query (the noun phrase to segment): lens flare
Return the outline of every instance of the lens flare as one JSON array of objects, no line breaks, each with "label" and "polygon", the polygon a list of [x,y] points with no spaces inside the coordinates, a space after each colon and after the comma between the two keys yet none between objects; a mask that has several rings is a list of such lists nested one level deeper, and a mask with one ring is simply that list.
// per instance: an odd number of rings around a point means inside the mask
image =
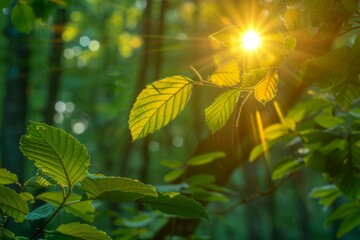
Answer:
[{"label": "lens flare", "polygon": [[252,51],[258,48],[260,44],[260,38],[258,34],[255,31],[251,30],[250,30],[243,35],[242,40],[242,44],[243,48],[244,48],[248,51]]}]

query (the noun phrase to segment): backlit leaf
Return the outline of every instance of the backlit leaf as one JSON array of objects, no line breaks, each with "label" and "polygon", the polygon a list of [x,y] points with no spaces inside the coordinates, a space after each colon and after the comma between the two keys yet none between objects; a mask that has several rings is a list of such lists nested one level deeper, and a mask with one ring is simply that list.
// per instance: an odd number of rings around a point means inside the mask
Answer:
[{"label": "backlit leaf", "polygon": [[215,41],[220,44],[228,48],[237,47],[240,45],[240,40],[241,33],[240,29],[236,26],[229,26],[209,36],[210,39]]},{"label": "backlit leaf", "polygon": [[285,36],[284,43],[285,47],[288,52],[290,52],[294,50],[297,44],[297,39],[293,36],[287,36],[286,38]]},{"label": "backlit leaf", "polygon": [[0,185],[0,207],[1,211],[5,213],[7,215],[13,218],[15,222],[20,222],[24,221],[25,217],[28,213],[29,212],[28,207],[26,201],[22,199],[20,195],[13,190],[6,187]]},{"label": "backlit leaf", "polygon": [[230,117],[235,107],[240,95],[240,90],[236,89],[234,89],[225,92],[218,96],[211,105],[207,108],[205,110],[206,123],[210,130],[214,133],[224,126]]},{"label": "backlit leaf", "polygon": [[261,81],[255,88],[255,98],[260,102],[263,104],[273,99],[276,95],[277,90],[278,76],[276,71],[270,71]]},{"label": "backlit leaf", "polygon": [[318,198],[320,203],[326,206],[330,206],[335,200],[341,196],[341,193],[338,188],[334,185],[324,185],[326,186],[316,187],[318,188],[313,188],[311,192],[310,191],[310,196],[313,198]]},{"label": "backlit leaf", "polygon": [[209,219],[209,218],[203,206],[198,202],[192,199],[179,194],[171,193],[158,193],[158,197],[147,196],[138,200],[140,202],[150,206],[154,210],[158,210],[165,213],[189,218],[202,218]]},{"label": "backlit leaf", "polygon": [[7,170],[3,168],[0,168],[0,184],[6,185],[7,184],[18,183],[18,178],[16,174],[12,173]]},{"label": "backlit leaf", "polygon": [[274,166],[274,169],[272,175],[272,179],[275,180],[279,179],[291,173],[297,172],[298,171],[304,166],[304,162],[302,160],[298,159],[294,159],[291,157],[288,158]]},{"label": "backlit leaf", "polygon": [[235,85],[240,82],[240,70],[238,64],[235,60],[231,60],[230,62],[224,64],[217,68],[215,72],[210,76],[209,80],[214,83],[220,86],[231,86]]},{"label": "backlit leaf", "polygon": [[173,76],[155,82],[147,86],[139,95],[130,113],[129,126],[133,140],[144,137],[149,134],[152,133],[166,125],[177,116],[184,108],[190,96],[192,88],[192,80],[183,76]]},{"label": "backlit leaf", "polygon": [[288,8],[285,13],[283,18],[284,22],[284,24],[289,31],[292,31],[298,29],[300,26],[300,17],[301,13],[299,9],[293,8]]},{"label": "backlit leaf", "polygon": [[44,188],[49,186],[52,185],[47,179],[41,176],[37,175],[27,180],[24,184],[24,186],[27,187],[38,189]]},{"label": "backlit leaf", "polygon": [[215,160],[216,159],[225,157],[227,155],[223,152],[209,152],[211,153],[207,153],[196,156],[188,160],[188,164],[193,166],[197,166],[207,164]]},{"label": "backlit leaf", "polygon": [[99,177],[93,178],[87,177],[81,184],[82,189],[84,190],[89,200],[90,199],[94,199],[110,201],[119,202],[126,202],[133,201],[142,197],[146,195],[156,197],[157,195],[155,188],[153,186],[145,184],[133,179],[118,177]]},{"label": "backlit leaf", "polygon": [[19,193],[19,194],[23,200],[28,201],[26,202],[34,203],[34,199],[35,200],[33,195],[31,193],[27,192],[23,192]]},{"label": "backlit leaf", "polygon": [[175,180],[181,176],[184,172],[184,169],[182,168],[178,168],[180,169],[176,169],[171,171],[164,176],[164,181],[169,182],[171,182]]},{"label": "backlit leaf", "polygon": [[99,230],[94,227],[87,224],[83,224],[76,222],[72,222],[74,223],[63,224],[58,227],[55,231],[55,233],[59,233],[63,235],[72,237],[76,239],[97,240],[111,240],[111,238],[104,232]]},{"label": "backlit leaf", "polygon": [[[67,212],[75,216],[82,218],[82,219],[87,221],[92,222],[94,217],[95,211],[94,207],[92,206],[91,201],[79,201],[81,200],[81,196],[77,194],[73,193],[68,197],[68,198],[65,203],[66,204],[73,203],[65,207],[66,212]],[[46,202],[58,207],[62,203],[63,197],[63,196],[62,192],[44,192],[35,197],[37,198],[36,199]]]},{"label": "backlit leaf", "polygon": [[243,75],[243,78],[241,88],[245,88],[254,87],[267,75],[270,70],[270,68],[258,68],[250,71],[250,73],[246,74]]},{"label": "backlit leaf", "polygon": [[20,148],[24,155],[35,162],[35,166],[39,168],[45,174],[49,176],[60,184],[67,186],[72,186],[77,183],[82,181],[86,175],[90,164],[89,156],[86,147],[69,134],[62,130],[45,124],[32,122],[27,130],[27,135],[22,136],[20,140]]},{"label": "backlit leaf", "polygon": [[11,14],[11,18],[12,22],[18,31],[25,33],[30,33],[33,28],[34,23],[36,18],[34,13],[32,7],[27,4],[27,2],[23,1],[18,1],[16,5],[14,7]]}]

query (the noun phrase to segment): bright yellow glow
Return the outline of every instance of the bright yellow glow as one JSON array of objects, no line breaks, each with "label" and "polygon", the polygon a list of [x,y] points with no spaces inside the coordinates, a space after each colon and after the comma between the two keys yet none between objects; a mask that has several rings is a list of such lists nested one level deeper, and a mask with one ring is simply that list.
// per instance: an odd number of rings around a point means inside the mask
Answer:
[{"label": "bright yellow glow", "polygon": [[242,44],[245,49],[249,51],[252,51],[258,48],[260,43],[260,39],[258,34],[255,31],[251,30],[250,30],[243,35],[242,40]]}]

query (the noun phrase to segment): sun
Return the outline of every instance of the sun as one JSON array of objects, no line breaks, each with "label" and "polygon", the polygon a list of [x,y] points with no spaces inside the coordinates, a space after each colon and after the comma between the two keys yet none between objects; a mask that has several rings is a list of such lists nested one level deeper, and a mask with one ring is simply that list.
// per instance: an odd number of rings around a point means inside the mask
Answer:
[{"label": "sun", "polygon": [[260,38],[258,34],[255,31],[251,30],[247,32],[243,35],[243,36],[241,40],[242,46],[244,48],[248,51],[252,51],[258,48],[260,44]]}]

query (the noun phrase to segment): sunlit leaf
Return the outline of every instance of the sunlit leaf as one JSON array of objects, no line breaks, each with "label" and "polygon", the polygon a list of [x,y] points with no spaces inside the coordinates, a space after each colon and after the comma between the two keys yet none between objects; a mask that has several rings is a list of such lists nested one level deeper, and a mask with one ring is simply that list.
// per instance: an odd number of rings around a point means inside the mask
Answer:
[{"label": "sunlit leaf", "polygon": [[133,201],[146,195],[156,197],[157,195],[155,188],[153,186],[145,184],[133,179],[118,177],[97,177],[93,178],[87,177],[81,184],[82,189],[84,190],[89,200],[90,199],[94,199],[110,201],[119,202],[126,202]]},{"label": "sunlit leaf", "polygon": [[210,130],[214,133],[224,126],[230,117],[235,107],[240,95],[240,90],[236,89],[232,89],[234,90],[229,90],[223,93],[217,97],[211,105],[207,108],[205,110],[206,123]]},{"label": "sunlit leaf", "polygon": [[228,48],[237,47],[239,47],[240,44],[240,40],[241,32],[238,26],[229,26],[209,36],[210,39],[215,41],[220,44]]},{"label": "sunlit leaf", "polygon": [[27,130],[27,135],[22,136],[20,140],[20,148],[24,155],[35,162],[35,166],[39,168],[45,174],[49,176],[60,184],[67,186],[72,186],[78,182],[82,181],[86,175],[90,164],[89,156],[86,147],[69,134],[62,130],[45,124],[32,122]]},{"label": "sunlit leaf", "polygon": [[72,237],[76,239],[97,240],[111,240],[111,238],[104,232],[99,230],[92,226],[86,224],[82,224],[77,222],[72,222],[74,223],[63,224],[58,227],[55,231],[55,233],[59,233],[66,236]]},{"label": "sunlit leaf", "polygon": [[210,76],[209,80],[214,83],[220,86],[231,86],[235,85],[240,82],[240,70],[238,64],[235,60],[231,60],[231,61],[224,64],[217,68],[215,72]]},{"label": "sunlit leaf", "polygon": [[[82,219],[87,221],[92,222],[94,217],[95,211],[94,207],[92,206],[91,201],[79,201],[81,200],[81,196],[77,194],[73,193],[68,197],[68,198],[65,203],[66,204],[73,203],[65,207],[66,212],[67,212],[75,216],[82,218]],[[45,192],[36,196],[36,199],[46,202],[58,207],[62,203],[63,197],[63,196],[62,192]]]},{"label": "sunlit leaf", "polygon": [[19,193],[19,194],[23,200],[28,201],[26,202],[34,203],[35,200],[33,195],[31,193],[27,192],[23,192]]},{"label": "sunlit leaf", "polygon": [[3,168],[0,168],[0,184],[6,185],[7,184],[18,183],[18,178],[16,174],[12,173],[9,171]]},{"label": "sunlit leaf", "polygon": [[292,31],[298,29],[300,26],[300,10],[295,8],[288,8],[285,13],[283,19],[284,20],[284,24],[289,31]]},{"label": "sunlit leaf", "polygon": [[47,218],[53,214],[55,212],[56,208],[53,206],[47,203],[43,205],[42,205],[39,207],[30,212],[26,217],[26,220],[31,221],[39,220],[42,219]]},{"label": "sunlit leaf", "polygon": [[255,88],[255,98],[260,102],[264,104],[269,101],[273,99],[276,95],[277,90],[278,76],[276,71],[270,71],[261,81]]},{"label": "sunlit leaf", "polygon": [[207,153],[196,156],[190,159],[189,159],[187,163],[190,165],[195,166],[207,164],[215,160],[216,159],[225,157],[227,155],[223,152],[209,152],[211,153]]},{"label": "sunlit leaf", "polygon": [[49,186],[52,185],[47,179],[41,176],[37,175],[27,180],[24,184],[24,186],[27,187],[38,189],[44,188]]},{"label": "sunlit leaf", "polygon": [[192,82],[190,79],[183,76],[173,76],[155,82],[148,85],[139,95],[130,113],[129,126],[133,140],[144,137],[149,134],[152,133],[166,125],[178,115],[184,108],[190,96],[192,88]]},{"label": "sunlit leaf", "polygon": [[18,31],[25,33],[29,33],[32,31],[35,20],[35,15],[31,6],[28,5],[27,2],[23,1],[18,1],[16,5],[14,7],[11,14],[11,18],[12,22]]},{"label": "sunlit leaf", "polygon": [[165,213],[189,218],[202,218],[209,219],[209,218],[204,208],[201,204],[196,201],[192,199],[179,194],[173,193],[158,193],[158,197],[147,196],[136,201],[146,204],[150,206],[154,210],[158,210]]},{"label": "sunlit leaf", "polygon": [[0,208],[2,212],[9,216],[13,218],[15,222],[20,222],[24,221],[25,217],[28,213],[29,212],[28,207],[26,201],[22,199],[20,195],[13,190],[6,187],[0,185]]},{"label": "sunlit leaf", "polygon": [[324,186],[313,188],[311,192],[310,191],[310,196],[313,198],[318,198],[320,203],[326,206],[330,206],[335,200],[341,196],[341,193],[338,188],[334,185],[326,185]]},{"label": "sunlit leaf", "polygon": [[294,159],[291,157],[290,157],[282,161],[274,166],[274,169],[272,175],[272,179],[275,180],[282,178],[287,175],[298,171],[304,166],[304,162],[300,159]]},{"label": "sunlit leaf", "polygon": [[164,181],[169,182],[171,182],[175,180],[181,176],[181,174],[182,176],[185,170],[182,168],[178,168],[180,169],[176,169],[171,171],[164,176]]},{"label": "sunlit leaf", "polygon": [[268,74],[271,69],[269,68],[258,68],[250,71],[250,73],[246,74],[243,75],[243,78],[241,88],[245,88],[254,87]]},{"label": "sunlit leaf", "polygon": [[273,124],[265,128],[264,133],[266,139],[271,140],[281,137],[287,134],[288,132],[288,131],[287,127],[282,124],[276,123],[278,124]]}]

